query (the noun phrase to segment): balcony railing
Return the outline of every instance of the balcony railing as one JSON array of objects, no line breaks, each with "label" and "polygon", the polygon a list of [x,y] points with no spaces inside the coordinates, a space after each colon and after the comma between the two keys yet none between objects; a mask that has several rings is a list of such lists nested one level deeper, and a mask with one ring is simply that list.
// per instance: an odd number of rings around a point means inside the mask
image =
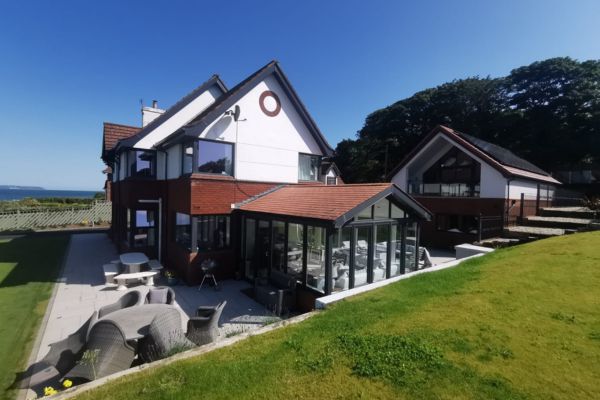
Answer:
[{"label": "balcony railing", "polygon": [[479,197],[480,193],[480,184],[450,183],[409,183],[409,193],[426,196],[455,197]]}]

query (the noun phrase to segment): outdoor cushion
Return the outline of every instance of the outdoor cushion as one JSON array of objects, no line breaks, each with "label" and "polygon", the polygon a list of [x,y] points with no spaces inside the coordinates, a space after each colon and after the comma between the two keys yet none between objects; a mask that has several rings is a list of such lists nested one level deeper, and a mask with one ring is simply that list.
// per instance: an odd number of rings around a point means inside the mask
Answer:
[{"label": "outdoor cushion", "polygon": [[158,289],[151,289],[148,294],[149,298],[149,303],[152,304],[167,304],[168,290],[167,288],[159,288],[161,289],[156,288]]}]

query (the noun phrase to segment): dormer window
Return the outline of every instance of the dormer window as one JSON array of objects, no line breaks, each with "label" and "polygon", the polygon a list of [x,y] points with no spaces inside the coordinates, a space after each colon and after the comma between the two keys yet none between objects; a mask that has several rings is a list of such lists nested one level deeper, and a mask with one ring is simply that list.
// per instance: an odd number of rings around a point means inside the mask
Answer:
[{"label": "dormer window", "polygon": [[155,177],[156,167],[156,154],[154,151],[136,150],[130,150],[127,155],[127,175],[130,177],[139,177],[150,178]]},{"label": "dormer window", "polygon": [[319,172],[321,157],[317,155],[303,154],[299,154],[299,158],[298,181],[317,181],[319,178]]}]

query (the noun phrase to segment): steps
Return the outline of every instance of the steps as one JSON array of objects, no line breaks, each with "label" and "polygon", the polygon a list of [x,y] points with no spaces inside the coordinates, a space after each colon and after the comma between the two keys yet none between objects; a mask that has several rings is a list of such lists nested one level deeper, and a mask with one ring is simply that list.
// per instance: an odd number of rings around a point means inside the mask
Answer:
[{"label": "steps", "polygon": [[551,217],[578,218],[591,219],[595,218],[596,213],[588,208],[584,207],[549,207],[547,208],[540,208],[540,216]]},{"label": "steps", "polygon": [[523,225],[504,228],[505,237],[531,240],[573,233],[587,228],[593,225],[596,213],[588,208],[582,207],[550,207],[540,209],[540,215],[527,217],[523,220]]},{"label": "steps", "polygon": [[525,226],[540,227],[552,228],[573,229],[579,229],[587,227],[593,220],[586,218],[558,217],[552,216],[553,217],[545,216],[531,216],[525,218],[524,224]]}]

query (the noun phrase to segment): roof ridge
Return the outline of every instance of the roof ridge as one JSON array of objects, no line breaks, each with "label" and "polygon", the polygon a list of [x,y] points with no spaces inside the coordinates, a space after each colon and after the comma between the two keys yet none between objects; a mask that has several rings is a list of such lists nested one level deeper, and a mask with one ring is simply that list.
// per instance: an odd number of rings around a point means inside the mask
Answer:
[{"label": "roof ridge", "polygon": [[135,138],[140,141],[145,135],[164,123],[192,101],[192,99],[197,97],[209,89],[212,85],[217,84],[223,89],[225,94],[228,93],[227,88],[220,78],[219,74],[213,74],[210,78],[186,94],[171,106],[168,108],[160,115],[146,125],[141,128],[140,132],[136,133],[137,134],[126,139],[128,140]]},{"label": "roof ridge", "polygon": [[130,125],[120,123],[116,123],[104,121],[103,124],[104,125],[111,125],[125,127],[127,128],[142,129],[142,127]]},{"label": "roof ridge", "polygon": [[234,204],[234,208],[239,208],[244,205],[249,203],[259,198],[263,197],[280,189],[289,185],[285,184],[282,184],[271,188],[265,191],[253,196],[246,199],[240,202]]}]

